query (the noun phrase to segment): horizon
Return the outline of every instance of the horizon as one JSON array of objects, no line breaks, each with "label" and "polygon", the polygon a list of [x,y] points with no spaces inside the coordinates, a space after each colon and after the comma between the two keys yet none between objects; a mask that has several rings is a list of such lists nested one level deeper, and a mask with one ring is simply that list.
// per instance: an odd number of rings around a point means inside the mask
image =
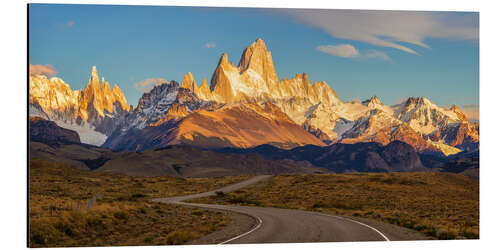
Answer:
[{"label": "horizon", "polygon": [[[90,76],[92,66],[96,66],[100,77],[104,77],[110,84],[120,86],[129,104],[136,105],[144,90],[140,83],[154,82],[158,79],[180,81],[190,71],[199,87],[204,79],[210,80],[222,53],[227,53],[230,61],[236,65],[243,50],[258,38],[262,38],[271,54],[279,79],[292,78],[296,74],[304,72],[309,76],[311,82],[324,81],[334,90],[342,101],[365,100],[375,95],[386,105],[396,104],[412,96],[422,96],[443,107],[457,104],[472,121],[479,111],[479,15],[475,12],[434,12],[398,11],[267,9],[244,8],[145,6],[75,5],[29,4],[29,65],[36,65],[49,76],[56,76],[62,79],[75,90],[84,88]],[[343,25],[352,18],[359,18],[362,25]],[[391,28],[384,27],[389,20]],[[375,14],[384,13],[383,18]],[[162,22],[164,16],[171,17]]]}]

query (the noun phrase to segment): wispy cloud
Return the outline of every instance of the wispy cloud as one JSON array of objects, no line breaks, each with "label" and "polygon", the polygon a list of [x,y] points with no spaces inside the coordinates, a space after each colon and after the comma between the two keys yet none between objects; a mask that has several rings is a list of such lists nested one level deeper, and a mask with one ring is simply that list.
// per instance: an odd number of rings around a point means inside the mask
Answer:
[{"label": "wispy cloud", "polygon": [[208,42],[205,44],[205,48],[215,48],[216,47],[216,43],[214,42]]},{"label": "wispy cloud", "polygon": [[407,101],[408,99],[408,97],[403,97],[399,98],[396,102],[395,105],[401,104]]},{"label": "wispy cloud", "polygon": [[317,46],[316,49],[320,51],[331,55],[346,58],[372,59],[378,59],[386,61],[392,61],[388,55],[381,51],[374,50],[370,50],[365,52],[361,52],[356,48],[352,45],[348,44],[341,44],[337,45],[325,45]]},{"label": "wispy cloud", "polygon": [[475,104],[472,104],[468,105],[463,105],[461,109],[468,119],[472,121],[479,121],[479,105]]},{"label": "wispy cloud", "polygon": [[322,52],[335,56],[346,58],[351,58],[358,57],[359,55],[359,51],[353,46],[349,44],[341,44],[337,45],[327,45],[317,46],[317,48],[316,49]]},{"label": "wispy cloud", "polygon": [[134,85],[137,90],[144,92],[148,92],[154,88],[155,86],[168,82],[168,81],[162,78],[149,78],[139,82],[135,83]]},{"label": "wispy cloud", "polygon": [[289,9],[291,10],[282,10],[287,14],[293,17],[297,21],[323,30],[332,36],[337,38],[351,40],[360,41],[377,46],[393,48],[413,54],[418,54],[415,50],[405,44],[410,44],[426,48],[430,47],[424,41],[428,38],[438,38],[458,40],[468,40],[477,41],[479,38],[479,17],[477,13],[459,13],[403,11],[361,10],[307,10],[303,9],[297,10]]},{"label": "wispy cloud", "polygon": [[50,64],[42,65],[36,65],[30,64],[29,68],[30,74],[31,75],[44,75],[48,77],[51,77],[58,73],[57,72],[54,66]]},{"label": "wispy cloud", "polygon": [[66,23],[66,27],[72,27],[75,23],[75,21],[71,20],[73,21],[70,21]]}]

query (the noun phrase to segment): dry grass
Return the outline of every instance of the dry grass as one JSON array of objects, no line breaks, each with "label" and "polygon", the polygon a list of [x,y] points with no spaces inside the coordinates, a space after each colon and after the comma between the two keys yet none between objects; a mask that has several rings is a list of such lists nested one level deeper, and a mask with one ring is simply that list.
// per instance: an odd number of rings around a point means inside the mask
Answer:
[{"label": "dry grass", "polygon": [[479,182],[461,175],[441,173],[364,173],[362,174],[301,175],[289,176],[277,176],[264,183],[231,193],[225,194],[220,193],[214,197],[198,199],[196,202],[250,205],[308,210],[337,214],[370,218],[413,229],[441,239],[467,238],[474,239],[479,238]]},{"label": "dry grass", "polygon": [[246,179],[246,177],[202,178],[185,179],[170,177],[138,178],[115,174],[79,170],[66,165],[37,159],[30,159],[30,204],[29,211],[30,233],[30,247],[94,246],[145,245],[182,244],[220,229],[231,222],[228,213],[203,210],[151,202],[150,198],[173,196],[207,191],[216,188]]}]

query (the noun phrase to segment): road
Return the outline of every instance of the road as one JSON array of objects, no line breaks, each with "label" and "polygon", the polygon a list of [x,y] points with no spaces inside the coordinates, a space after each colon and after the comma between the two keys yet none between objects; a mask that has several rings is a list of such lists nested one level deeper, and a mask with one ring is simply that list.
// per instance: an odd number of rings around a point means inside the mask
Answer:
[{"label": "road", "polygon": [[202,208],[226,210],[248,215],[254,218],[256,222],[252,228],[243,233],[229,236],[225,239],[219,242],[219,244],[265,243],[289,243],[312,242],[335,242],[358,241],[382,241],[416,239],[425,239],[417,233],[416,236],[408,236],[408,232],[404,229],[383,223],[370,223],[356,219],[321,213],[289,209],[272,208],[266,207],[241,206],[189,203],[183,202],[186,200],[210,196],[212,196],[219,191],[226,193],[254,184],[270,177],[267,175],[261,175],[241,182],[208,192],[190,195],[165,198],[154,199],[154,201],[180,205],[192,206]]}]

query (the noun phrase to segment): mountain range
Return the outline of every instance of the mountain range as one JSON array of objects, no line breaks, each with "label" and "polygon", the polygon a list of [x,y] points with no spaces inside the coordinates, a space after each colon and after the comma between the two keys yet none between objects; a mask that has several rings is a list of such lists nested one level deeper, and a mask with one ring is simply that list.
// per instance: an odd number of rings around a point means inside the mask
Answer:
[{"label": "mountain range", "polygon": [[36,158],[68,164],[74,167],[86,170],[112,172],[135,176],[157,176],[166,175],[182,177],[209,177],[230,175],[283,174],[309,174],[365,172],[440,171],[457,173],[469,176],[473,178],[479,178],[479,151],[463,152],[449,157],[427,154],[420,154],[410,145],[400,141],[394,141],[385,146],[375,142],[363,142],[351,144],[336,143],[326,146],[307,145],[286,149],[267,144],[249,148],[228,147],[224,148],[205,148],[189,145],[172,145],[150,149],[145,149],[139,152],[132,152],[125,150],[118,151],[107,148],[81,143],[77,132],[59,127],[55,122],[38,117],[30,117],[30,136],[29,153],[31,158]]},{"label": "mountain range", "polygon": [[114,84],[112,89],[109,84],[103,77],[100,81],[96,67],[92,67],[91,75],[84,90],[74,90],[60,78],[54,77],[49,79],[44,75],[29,75],[29,112],[30,116],[41,117],[56,122],[59,126],[70,129],[76,130],[79,134],[82,141],[91,144],[100,145],[104,142],[108,135],[114,131],[117,125],[121,123],[123,118],[133,109],[132,105],[128,106],[124,95],[120,88]]},{"label": "mountain range", "polygon": [[[208,85],[206,78],[200,86],[195,81],[191,72],[187,73],[180,83],[172,81],[159,84],[141,97],[136,108],[128,104],[120,88],[115,84],[112,89],[104,79],[99,80],[97,69],[93,67],[85,90],[73,90],[62,79],[54,77],[49,79],[41,75],[29,75],[29,116],[37,116],[54,122],[59,126],[77,131],[82,142],[116,150],[141,151],[180,144],[213,149],[230,148],[251,148],[266,144],[287,150],[308,145],[323,147],[338,144],[374,143],[382,147],[391,146],[397,141],[410,145],[420,154],[452,155],[464,151],[474,151],[479,149],[479,124],[470,122],[461,110],[455,105],[449,108],[441,107],[422,97],[411,97],[399,104],[390,106],[384,104],[375,96],[363,102],[344,102],[339,99],[335,91],[324,81],[310,83],[308,75],[303,72],[290,79],[284,78],[279,80],[271,55],[262,39],[258,39],[244,50],[237,66],[229,61],[226,53],[222,54]],[[376,149],[378,155],[383,149]]]}]

